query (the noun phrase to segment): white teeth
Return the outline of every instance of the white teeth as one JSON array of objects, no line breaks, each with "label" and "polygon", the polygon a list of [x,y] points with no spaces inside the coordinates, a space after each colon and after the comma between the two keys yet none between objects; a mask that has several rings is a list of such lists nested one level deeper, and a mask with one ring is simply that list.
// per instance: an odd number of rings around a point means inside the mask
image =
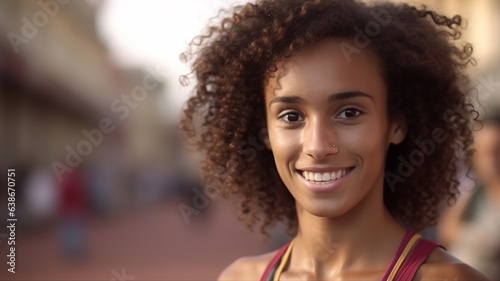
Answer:
[{"label": "white teeth", "polygon": [[302,171],[302,176],[309,181],[322,182],[328,182],[339,179],[340,178],[346,175],[348,171],[347,169],[344,169],[329,173],[317,173],[305,171]]}]

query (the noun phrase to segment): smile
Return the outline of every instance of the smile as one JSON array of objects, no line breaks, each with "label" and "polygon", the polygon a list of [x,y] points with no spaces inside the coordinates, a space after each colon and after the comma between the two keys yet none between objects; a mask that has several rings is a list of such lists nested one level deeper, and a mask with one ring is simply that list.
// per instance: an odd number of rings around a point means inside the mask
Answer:
[{"label": "smile", "polygon": [[354,167],[349,167],[351,168],[340,169],[335,171],[327,172],[316,172],[303,170],[299,170],[299,172],[306,181],[317,183],[327,183],[335,181],[343,177],[348,174],[348,173],[354,169]]}]

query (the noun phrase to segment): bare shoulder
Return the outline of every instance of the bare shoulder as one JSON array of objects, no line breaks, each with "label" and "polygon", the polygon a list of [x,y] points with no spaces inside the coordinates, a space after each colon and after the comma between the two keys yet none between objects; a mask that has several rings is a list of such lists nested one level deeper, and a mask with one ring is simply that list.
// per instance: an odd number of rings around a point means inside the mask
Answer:
[{"label": "bare shoulder", "polygon": [[272,252],[257,256],[247,257],[243,257],[238,259],[228,266],[219,276],[217,280],[220,281],[252,280],[252,281],[260,279],[267,265],[273,257],[277,252],[277,250]]},{"label": "bare shoulder", "polygon": [[445,250],[441,248],[436,248],[426,261],[419,269],[414,279],[415,281],[434,280],[460,281],[477,280],[490,280],[475,269],[464,263],[450,254]]}]

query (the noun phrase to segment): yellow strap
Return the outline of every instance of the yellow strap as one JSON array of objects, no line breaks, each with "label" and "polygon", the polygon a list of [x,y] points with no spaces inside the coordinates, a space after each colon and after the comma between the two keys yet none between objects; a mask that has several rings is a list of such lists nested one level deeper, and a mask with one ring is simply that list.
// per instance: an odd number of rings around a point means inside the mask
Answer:
[{"label": "yellow strap", "polygon": [[410,252],[412,248],[417,241],[421,239],[421,236],[418,234],[414,234],[406,246],[398,259],[389,276],[387,280],[388,281],[393,281],[399,269],[406,258]]},{"label": "yellow strap", "polygon": [[[415,233],[407,244],[399,257],[390,274],[387,281],[393,281],[399,269],[406,258],[417,241],[421,239],[421,235]],[[287,263],[293,246],[294,240],[292,240],[289,246],[285,252],[276,271],[275,272],[273,281],[278,281],[281,275],[283,270]]]},{"label": "yellow strap", "polygon": [[279,265],[274,275],[274,277],[273,281],[279,281],[280,276],[284,268],[288,261],[294,241],[293,239],[282,257]]}]

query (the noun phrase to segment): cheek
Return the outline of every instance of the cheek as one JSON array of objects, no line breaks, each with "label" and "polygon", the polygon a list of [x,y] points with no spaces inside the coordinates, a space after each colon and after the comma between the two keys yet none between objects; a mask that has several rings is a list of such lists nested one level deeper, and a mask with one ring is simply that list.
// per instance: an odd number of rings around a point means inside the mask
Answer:
[{"label": "cheek", "polygon": [[296,132],[292,130],[281,130],[271,129],[269,132],[269,142],[274,155],[276,159],[284,159],[291,158],[294,153],[295,153],[297,148],[300,141],[300,135]]},{"label": "cheek", "polygon": [[273,155],[276,167],[279,174],[286,186],[290,186],[292,180],[290,167],[298,158],[300,154],[300,142],[299,138],[298,133],[291,130],[269,130],[269,140]]},{"label": "cheek", "polygon": [[388,133],[387,126],[382,122],[369,122],[343,131],[339,136],[342,144],[346,149],[359,157],[361,157],[363,162],[378,162],[385,161],[384,157],[386,154],[388,139]]}]

